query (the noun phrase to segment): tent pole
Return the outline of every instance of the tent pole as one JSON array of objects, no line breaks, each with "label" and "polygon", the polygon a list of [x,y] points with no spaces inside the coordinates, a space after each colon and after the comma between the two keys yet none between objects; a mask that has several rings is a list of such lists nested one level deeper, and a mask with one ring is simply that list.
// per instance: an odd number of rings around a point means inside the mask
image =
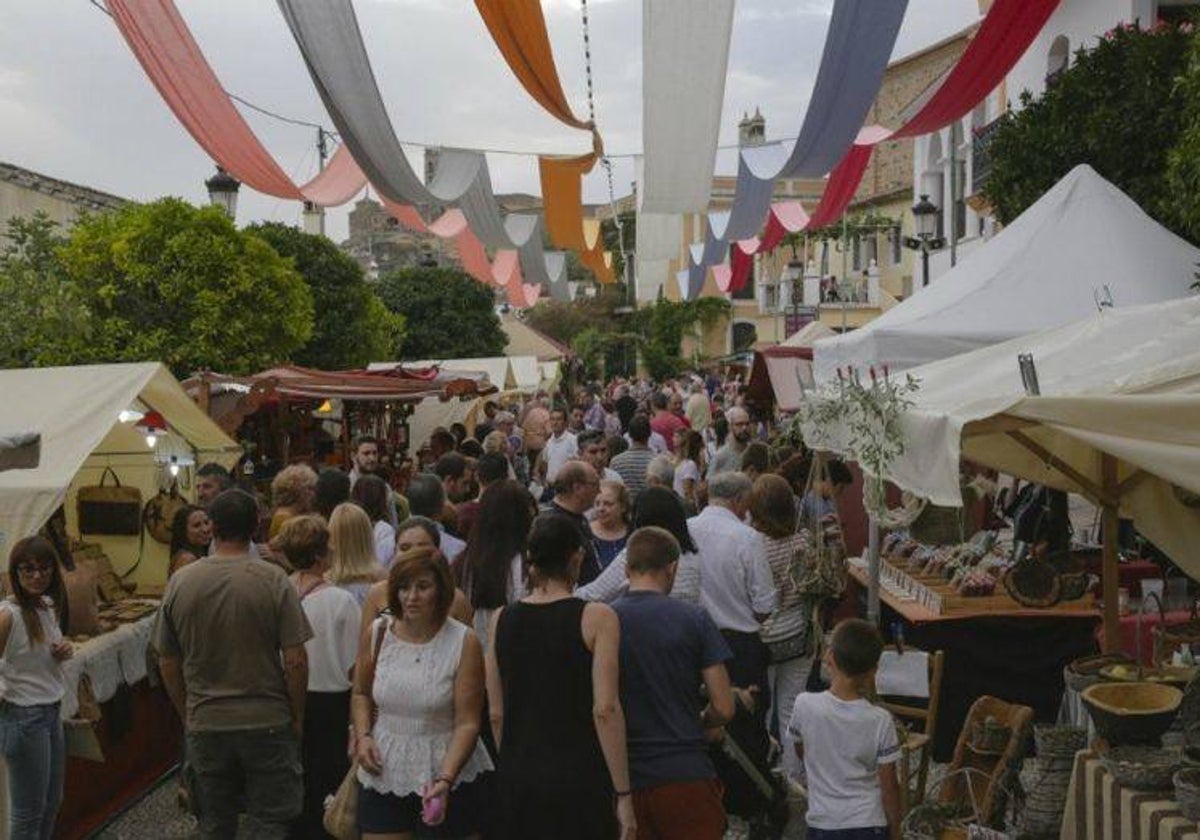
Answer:
[{"label": "tent pole", "polygon": [[880,573],[881,569],[880,546],[880,530],[878,521],[875,515],[871,514],[868,521],[868,565],[869,577],[867,613],[867,620],[873,624],[878,625],[880,618]]},{"label": "tent pole", "polygon": [[1116,458],[1107,454],[1101,454],[1101,472],[1105,498],[1102,507],[1103,518],[1102,563],[1104,653],[1120,652],[1121,640],[1118,605],[1118,592],[1119,582],[1118,559],[1119,550],[1118,541],[1119,503]]}]

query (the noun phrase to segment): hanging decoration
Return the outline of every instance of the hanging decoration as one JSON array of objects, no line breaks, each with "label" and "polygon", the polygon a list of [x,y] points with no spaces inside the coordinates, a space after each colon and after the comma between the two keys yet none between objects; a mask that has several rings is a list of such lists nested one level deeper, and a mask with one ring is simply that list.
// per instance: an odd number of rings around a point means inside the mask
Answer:
[{"label": "hanging decoration", "polygon": [[476,0],[476,6],[505,61],[527,92],[552,115],[568,126],[590,131],[593,139],[593,152],[573,157],[541,156],[539,164],[546,228],[552,244],[559,248],[575,250],[600,283],[612,283],[611,255],[604,252],[599,234],[599,221],[584,220],[582,205],[582,180],[603,154],[603,143],[593,120],[585,121],[576,116],[567,101],[558,74],[539,0]]},{"label": "hanging decoration", "polygon": [[831,173],[821,200],[810,216],[787,205],[773,205],[763,235],[739,241],[733,248],[728,284],[732,291],[741,288],[749,277],[754,254],[773,250],[787,233],[826,226],[842,216],[858,188],[875,146],[884,141],[917,136],[937,131],[968,113],[996,88],[1027,49],[1058,5],[1059,0],[996,0],[983,21],[976,35],[937,91],[912,119],[893,132],[877,125],[863,128],[849,150]]},{"label": "hanging decoration", "polygon": [[567,294],[564,256],[560,253],[543,253],[541,217],[533,214],[503,214],[493,193],[485,155],[479,151],[441,149],[435,174],[428,185],[424,184],[412,167],[396,135],[381,96],[350,0],[277,0],[303,56],[319,95],[344,142],[377,191],[393,202],[418,206],[445,205],[460,207],[471,229],[485,247],[518,249],[524,273],[536,283],[547,283],[555,295]]},{"label": "hanging decoration", "polygon": [[171,0],[108,0],[107,6],[116,25],[142,67],[178,120],[214,161],[239,180],[258,191],[281,198],[308,201],[321,206],[337,206],[350,200],[365,187],[366,178],[344,146],[338,149],[327,167],[308,183],[296,186],[257,138],[224,89]]}]

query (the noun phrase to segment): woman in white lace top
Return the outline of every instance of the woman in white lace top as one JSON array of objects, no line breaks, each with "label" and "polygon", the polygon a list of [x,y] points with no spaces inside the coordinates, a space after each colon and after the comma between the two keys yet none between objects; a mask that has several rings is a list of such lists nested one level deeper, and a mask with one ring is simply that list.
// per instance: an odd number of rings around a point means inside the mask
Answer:
[{"label": "woman in white lace top", "polygon": [[359,662],[371,663],[356,674],[352,711],[360,788],[358,822],[362,835],[409,835],[420,830],[423,836],[466,837],[480,833],[484,780],[480,777],[493,767],[479,740],[483,709],[484,679],[482,648],[471,628],[447,616],[456,591],[447,565],[432,548],[419,547],[398,554],[386,582],[390,615],[381,616],[372,627],[368,650],[360,651]]}]

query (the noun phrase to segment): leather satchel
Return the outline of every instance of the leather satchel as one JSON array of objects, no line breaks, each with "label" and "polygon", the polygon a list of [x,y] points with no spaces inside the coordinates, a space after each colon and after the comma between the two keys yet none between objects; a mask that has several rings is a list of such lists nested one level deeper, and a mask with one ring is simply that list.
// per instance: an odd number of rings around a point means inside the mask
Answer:
[{"label": "leather satchel", "polygon": [[177,512],[189,504],[179,493],[177,481],[173,480],[169,488],[163,489],[146,503],[142,513],[142,517],[147,533],[159,543],[170,545],[172,537],[172,526]]},{"label": "leather satchel", "polygon": [[[99,485],[82,487],[77,491],[77,516],[79,532],[85,534],[117,536],[139,536],[142,526],[142,498],[139,488],[122,486],[116,474],[111,467],[105,467]],[[107,483],[111,475],[112,484]]]}]

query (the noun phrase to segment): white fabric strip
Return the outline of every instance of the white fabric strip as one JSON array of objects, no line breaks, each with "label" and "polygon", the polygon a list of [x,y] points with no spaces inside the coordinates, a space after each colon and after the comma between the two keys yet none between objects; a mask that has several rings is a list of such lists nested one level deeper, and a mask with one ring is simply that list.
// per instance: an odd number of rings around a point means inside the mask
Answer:
[{"label": "white fabric strip", "polygon": [[735,0],[643,0],[643,122],[645,165],[645,192],[641,199],[645,211],[657,213],[704,212],[708,205],[718,140]]}]

